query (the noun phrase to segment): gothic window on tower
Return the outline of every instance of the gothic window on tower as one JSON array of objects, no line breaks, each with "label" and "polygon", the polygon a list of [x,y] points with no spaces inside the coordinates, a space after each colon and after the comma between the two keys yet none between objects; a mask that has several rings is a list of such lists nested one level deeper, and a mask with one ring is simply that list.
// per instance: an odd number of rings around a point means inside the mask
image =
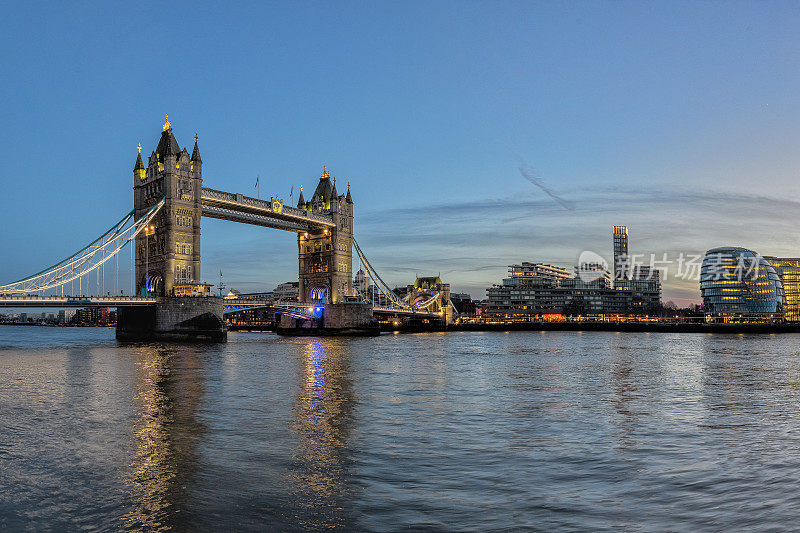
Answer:
[{"label": "gothic window on tower", "polygon": [[190,255],[192,252],[192,244],[184,243],[176,243],[176,253],[186,255]]},{"label": "gothic window on tower", "polygon": [[175,283],[186,283],[192,281],[192,265],[184,265],[186,266],[179,265],[175,265]]}]

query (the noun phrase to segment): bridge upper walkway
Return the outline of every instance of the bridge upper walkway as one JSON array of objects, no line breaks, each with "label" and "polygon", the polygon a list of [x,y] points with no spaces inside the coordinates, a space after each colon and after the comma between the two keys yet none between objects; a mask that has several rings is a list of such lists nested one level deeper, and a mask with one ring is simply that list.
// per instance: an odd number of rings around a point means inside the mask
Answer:
[{"label": "bridge upper walkway", "polygon": [[201,197],[202,213],[204,217],[221,219],[225,220],[280,229],[300,233],[308,231],[313,227],[328,228],[336,227],[332,215],[312,212],[284,205],[279,202],[274,202],[248,197],[241,194],[226,192],[203,187]]}]

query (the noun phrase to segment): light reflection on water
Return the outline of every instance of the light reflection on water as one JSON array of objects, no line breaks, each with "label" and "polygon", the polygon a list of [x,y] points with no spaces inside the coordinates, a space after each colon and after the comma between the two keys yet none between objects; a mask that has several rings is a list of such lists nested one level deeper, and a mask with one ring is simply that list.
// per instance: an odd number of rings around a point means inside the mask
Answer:
[{"label": "light reflection on water", "polygon": [[169,346],[161,348],[145,347],[137,348],[134,353],[136,369],[136,390],[134,399],[137,415],[133,428],[133,442],[134,456],[123,482],[128,487],[131,509],[123,518],[124,525],[129,528],[153,530],[174,528],[184,529],[187,517],[181,511],[187,499],[187,483],[191,480],[196,464],[196,441],[202,436],[203,426],[195,420],[195,414],[202,400],[204,390],[201,360],[191,347]]},{"label": "light reflection on water", "polygon": [[352,489],[346,485],[349,427],[353,401],[346,349],[346,345],[317,338],[310,338],[304,345],[302,351],[304,375],[302,389],[295,408],[296,421],[293,427],[299,440],[294,457],[295,466],[288,475],[288,486],[294,487],[298,506],[303,510],[298,515],[298,526],[312,528],[334,528],[347,526],[346,517],[342,512],[345,500],[350,498]]},{"label": "light reflection on water", "polygon": [[333,529],[345,530],[640,529],[710,530],[792,528],[800,508],[797,492],[800,463],[800,336],[654,335],[568,332],[389,335],[366,339],[283,338],[261,334],[233,334],[225,345],[117,345],[111,330],[0,329],[0,466],[0,529],[186,530]]}]

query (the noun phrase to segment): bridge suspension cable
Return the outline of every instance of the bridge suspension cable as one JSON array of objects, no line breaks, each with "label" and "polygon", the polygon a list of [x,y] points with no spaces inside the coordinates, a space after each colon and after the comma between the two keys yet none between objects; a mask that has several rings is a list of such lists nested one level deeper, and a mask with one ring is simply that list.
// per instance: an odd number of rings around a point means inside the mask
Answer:
[{"label": "bridge suspension cable", "polygon": [[[369,262],[354,238],[352,243],[361,262],[367,270],[369,277],[373,280],[373,284],[378,286],[380,294],[388,300],[395,307],[406,310],[412,309],[412,306],[398,297],[386,284],[377,273]],[[365,299],[369,299],[368,295],[364,295],[358,291]],[[373,295],[372,304],[376,303]]]},{"label": "bridge suspension cable", "polygon": [[65,259],[37,273],[12,283],[0,286],[0,293],[26,293],[42,291],[67,284],[99,268],[111,258],[116,256],[119,251],[150,224],[165,202],[164,197],[138,220],[134,221],[134,210],[129,213],[102,235],[87,245]]},{"label": "bridge suspension cable", "polygon": [[427,309],[435,302],[440,298],[441,292],[437,292],[427,300],[418,303],[413,305],[414,308],[419,309]]}]

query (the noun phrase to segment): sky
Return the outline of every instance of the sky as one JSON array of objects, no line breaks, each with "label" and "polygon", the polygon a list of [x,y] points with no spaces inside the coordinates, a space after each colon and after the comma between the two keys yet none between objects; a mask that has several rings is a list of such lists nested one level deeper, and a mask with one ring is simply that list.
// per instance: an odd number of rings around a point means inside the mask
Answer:
[{"label": "sky", "polygon": [[[487,287],[502,280],[510,264],[529,261],[571,266],[585,249],[611,258],[611,226],[628,225],[631,253],[669,261],[663,301],[699,302],[697,281],[676,275],[677,261],[722,245],[745,246],[765,255],[800,256],[794,217],[800,207],[800,98],[800,5],[788,2],[459,2],[388,2],[182,3],[18,3],[6,7],[0,23],[0,122],[0,180],[5,194],[0,216],[0,283],[13,281],[58,261],[99,236],[132,208],[133,166],[139,141],[145,154],[154,149],[167,113],[182,148],[198,133],[205,186],[255,196],[255,176],[259,176],[261,197],[288,197],[292,187],[313,191],[324,163],[342,191],[349,181],[355,205],[355,234],[364,252],[390,286],[410,283],[416,275],[439,274],[456,291],[483,298]],[[202,230],[203,279],[215,283],[222,268],[226,285],[245,291],[270,290],[280,282],[297,279],[296,240],[294,234],[204,218]],[[570,207],[565,207],[521,176],[521,166]]]}]

